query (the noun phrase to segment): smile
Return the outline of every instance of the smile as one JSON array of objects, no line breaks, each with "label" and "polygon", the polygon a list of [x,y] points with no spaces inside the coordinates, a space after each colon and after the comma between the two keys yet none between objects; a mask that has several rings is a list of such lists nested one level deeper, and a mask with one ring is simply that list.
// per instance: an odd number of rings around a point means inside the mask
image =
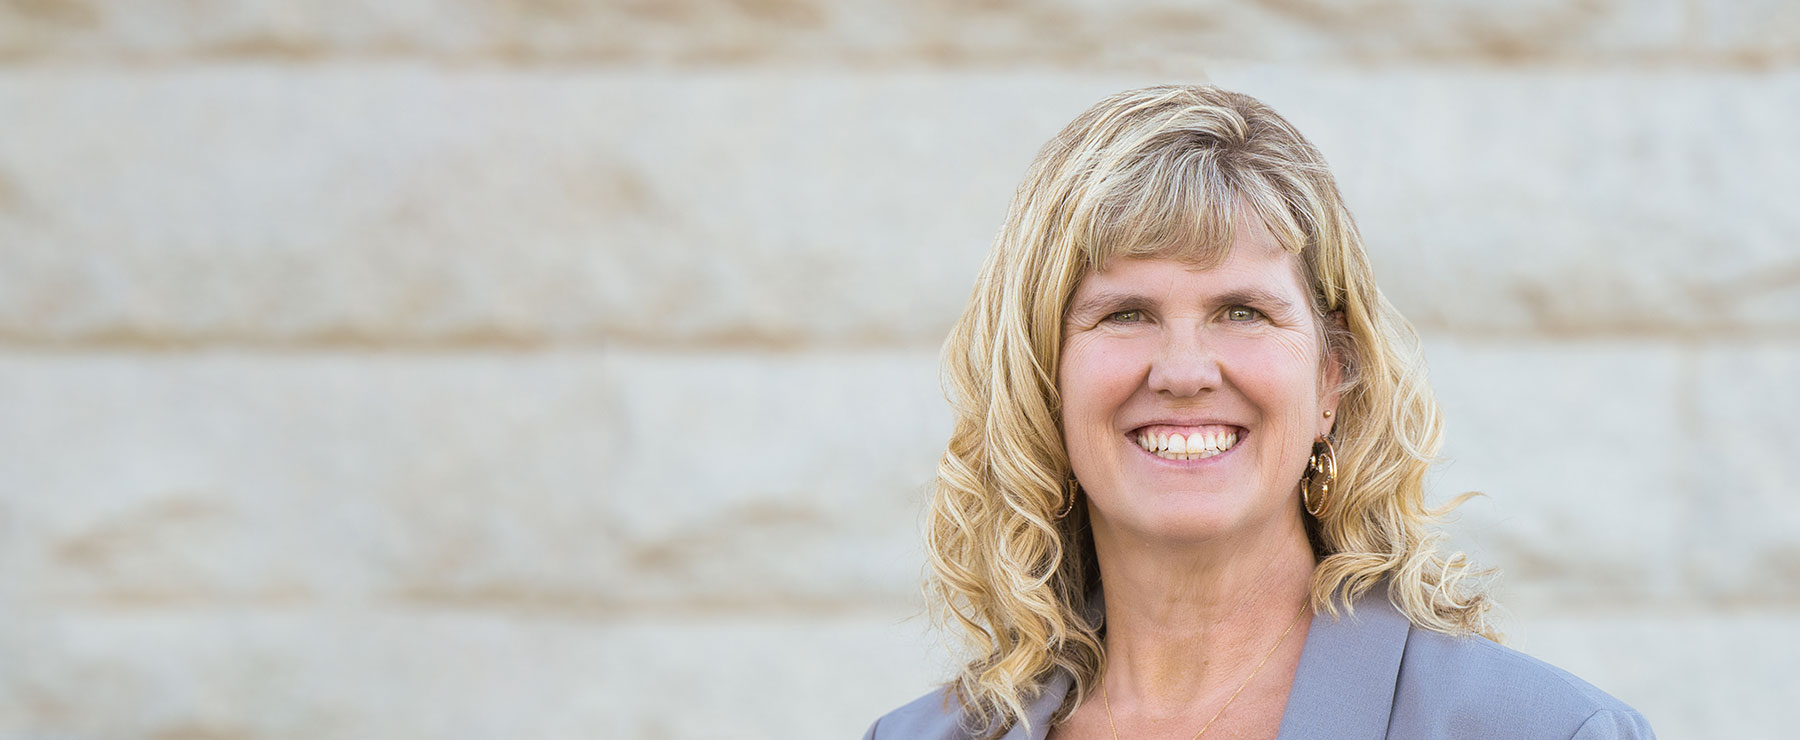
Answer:
[{"label": "smile", "polygon": [[1192,428],[1183,429],[1168,427],[1149,427],[1139,430],[1136,441],[1144,450],[1158,457],[1169,460],[1197,460],[1216,456],[1232,448],[1238,440],[1238,428],[1225,426],[1209,426],[1196,429]]}]

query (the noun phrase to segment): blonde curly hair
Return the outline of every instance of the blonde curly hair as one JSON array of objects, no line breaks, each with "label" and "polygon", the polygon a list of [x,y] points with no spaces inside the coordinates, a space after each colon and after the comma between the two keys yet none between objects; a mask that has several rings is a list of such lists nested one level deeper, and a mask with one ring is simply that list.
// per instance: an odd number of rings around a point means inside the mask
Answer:
[{"label": "blonde curly hair", "polygon": [[1314,608],[1332,615],[1384,580],[1391,600],[1416,626],[1453,634],[1492,634],[1485,616],[1491,603],[1464,556],[1439,554],[1433,524],[1446,510],[1426,507],[1422,480],[1440,445],[1441,424],[1414,331],[1378,290],[1359,234],[1321,155],[1283,117],[1250,96],[1202,86],[1157,86],[1114,94],[1078,116],[1039,152],[1013,200],[968,305],[944,347],[944,374],[956,422],[939,470],[925,530],[931,571],[925,590],[947,632],[959,638],[969,658],[951,687],[977,736],[996,737],[1024,718],[1024,705],[1058,669],[1072,674],[1074,687],[1057,716],[1059,722],[1094,688],[1107,660],[1091,597],[1098,583],[1093,544],[1082,513],[1058,516],[1072,501],[1071,470],[1060,421],[1057,376],[1064,312],[1080,278],[1115,258],[1159,255],[1211,259],[1231,248],[1236,209],[1247,208],[1301,264],[1325,345],[1343,373],[1335,434],[1338,476],[1322,515],[1306,519],[1318,563],[1310,586]]}]

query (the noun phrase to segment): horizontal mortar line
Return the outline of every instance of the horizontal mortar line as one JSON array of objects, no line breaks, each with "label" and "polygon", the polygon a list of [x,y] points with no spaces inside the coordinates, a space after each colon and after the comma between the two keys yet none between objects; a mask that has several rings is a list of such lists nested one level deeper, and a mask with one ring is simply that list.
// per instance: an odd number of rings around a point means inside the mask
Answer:
[{"label": "horizontal mortar line", "polygon": [[591,621],[679,618],[889,618],[897,621],[925,614],[913,603],[899,599],[821,599],[782,601],[773,599],[734,601],[730,600],[604,601],[524,599],[516,600],[493,600],[485,598],[405,598],[377,601],[308,599],[263,600],[188,596],[161,598],[143,593],[119,597],[101,596],[40,602],[31,610],[35,613],[53,613],[72,609],[120,614],[143,613],[169,614],[174,612],[227,614],[248,613],[287,614],[348,610],[380,612],[388,609],[446,614],[497,615]]},{"label": "horizontal mortar line", "polygon": [[868,594],[842,597],[824,596],[778,596],[706,597],[628,599],[506,591],[415,590],[393,594],[382,602],[407,607],[459,612],[496,613],[577,618],[627,619],[659,617],[725,617],[891,616],[900,611],[917,611],[916,604],[901,595]]},{"label": "horizontal mortar line", "polygon": [[[363,599],[281,598],[209,598],[196,594],[181,594],[163,598],[151,593],[54,598],[38,601],[31,611],[44,614],[73,609],[97,609],[112,613],[238,613],[243,611],[277,614],[351,610],[381,612],[386,608],[453,614],[497,614],[583,620],[625,620],[679,617],[726,618],[880,618],[929,624],[929,613],[913,596],[869,596],[865,598],[755,598],[609,599],[554,596],[461,594],[402,594],[392,598]],[[1535,605],[1516,607],[1502,600],[1505,614],[1497,615],[1497,625],[1503,633],[1516,637],[1556,620],[1710,620],[1800,619],[1800,597],[1751,598],[1695,597],[1676,601],[1646,598],[1624,598],[1610,604],[1582,604],[1554,607]]]},{"label": "horizontal mortar line", "polygon": [[920,341],[893,338],[808,340],[740,334],[731,336],[656,340],[622,337],[594,338],[486,337],[427,339],[401,336],[315,339],[274,339],[163,337],[58,338],[0,333],[0,351],[82,354],[90,353],[189,354],[236,350],[259,351],[287,354],[294,353],[449,354],[549,354],[572,351],[655,351],[688,352],[725,351],[783,354],[834,351],[938,351],[942,340]]},{"label": "horizontal mortar line", "polygon": [[[1087,57],[1045,58],[1049,54],[1022,50],[1007,58],[972,53],[968,59],[944,61],[916,51],[887,55],[776,53],[724,59],[700,46],[686,58],[669,58],[614,51],[523,53],[492,52],[362,51],[352,48],[323,47],[299,51],[258,53],[215,53],[202,49],[185,55],[112,53],[106,54],[0,51],[0,69],[97,69],[136,72],[243,64],[276,64],[290,68],[335,66],[367,62],[441,65],[461,69],[586,69],[612,71],[724,72],[817,70],[835,72],[1078,72],[1083,75],[1164,72],[1169,64],[1152,58],[1137,62]],[[1266,58],[1224,56],[1177,63],[1191,66],[1287,63],[1296,69],[1321,68],[1381,71],[1427,68],[1434,72],[1453,71],[1687,72],[1700,71],[1769,73],[1800,68],[1800,49],[1709,53],[1681,52],[1603,57],[1546,55],[1517,57],[1474,54],[1416,54],[1379,57],[1352,55],[1326,56],[1299,61]]]},{"label": "horizontal mortar line", "polygon": [[1607,327],[1588,330],[1569,328],[1488,328],[1433,324],[1414,324],[1415,330],[1426,339],[1436,338],[1502,342],[1571,342],[1625,340],[1640,340],[1685,345],[1758,341],[1800,342],[1800,325],[1789,327],[1734,327],[1721,329],[1716,327]]},{"label": "horizontal mortar line", "polygon": [[[576,351],[655,351],[680,353],[733,352],[796,354],[842,351],[939,351],[942,340],[919,340],[891,337],[828,339],[809,339],[745,334],[668,339],[613,337],[585,339],[514,336],[490,336],[436,339],[400,335],[347,338],[238,338],[169,336],[51,337],[0,333],[0,351],[54,354],[133,354],[172,355],[232,351],[268,352],[274,354],[340,354],[348,352],[391,355],[484,354],[532,355]],[[1630,340],[1691,347],[1752,342],[1800,343],[1800,327],[1742,328],[1595,330],[1454,327],[1434,324],[1414,325],[1424,341],[1443,340],[1508,343],[1573,343]]]},{"label": "horizontal mortar line", "polygon": [[1800,597],[1782,597],[1751,599],[1738,599],[1723,597],[1709,599],[1696,594],[1692,599],[1671,602],[1648,599],[1621,599],[1611,604],[1579,604],[1550,607],[1535,604],[1519,607],[1503,599],[1499,602],[1505,613],[1499,616],[1497,621],[1502,632],[1541,625],[1547,621],[1567,619],[1575,620],[1628,618],[1635,619],[1681,619],[1792,618],[1800,621]]}]

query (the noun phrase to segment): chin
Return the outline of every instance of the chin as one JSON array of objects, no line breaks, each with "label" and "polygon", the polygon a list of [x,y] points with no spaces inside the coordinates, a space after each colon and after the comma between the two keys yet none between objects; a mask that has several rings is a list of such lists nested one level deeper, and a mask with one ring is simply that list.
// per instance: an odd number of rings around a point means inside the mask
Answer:
[{"label": "chin", "polygon": [[1116,525],[1121,535],[1141,537],[1171,544],[1198,543],[1248,534],[1257,529],[1255,512],[1243,501],[1195,501],[1192,494],[1169,494],[1186,500],[1164,502],[1164,505],[1145,507],[1120,517],[1108,517],[1103,513],[1096,515],[1110,525]]}]

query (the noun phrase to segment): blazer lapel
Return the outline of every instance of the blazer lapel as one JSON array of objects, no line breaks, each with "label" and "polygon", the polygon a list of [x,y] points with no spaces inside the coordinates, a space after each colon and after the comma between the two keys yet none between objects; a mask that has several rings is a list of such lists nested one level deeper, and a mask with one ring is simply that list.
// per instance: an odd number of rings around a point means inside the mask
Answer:
[{"label": "blazer lapel", "polygon": [[1380,586],[1356,602],[1355,613],[1334,620],[1327,614],[1317,614],[1312,621],[1276,740],[1377,740],[1384,738],[1393,702],[1398,672],[1411,623],[1389,603]]}]

